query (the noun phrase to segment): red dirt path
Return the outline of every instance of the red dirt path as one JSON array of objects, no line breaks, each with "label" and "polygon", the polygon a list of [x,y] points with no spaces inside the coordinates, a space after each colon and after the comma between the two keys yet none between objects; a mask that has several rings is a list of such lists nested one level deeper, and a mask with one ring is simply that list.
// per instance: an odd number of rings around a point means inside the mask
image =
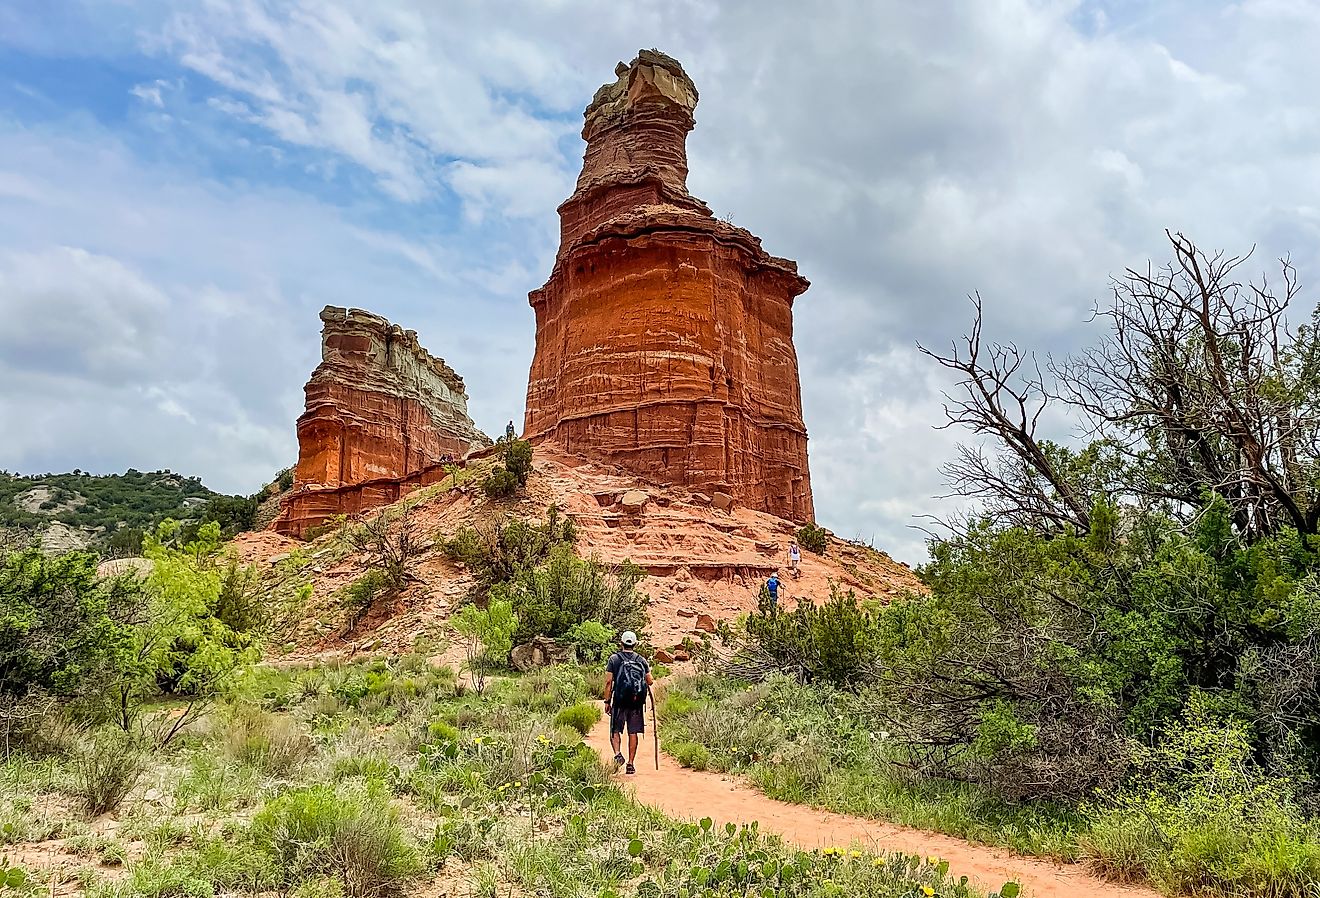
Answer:
[{"label": "red dirt path", "polygon": [[[780,835],[788,842],[807,849],[858,844],[879,852],[898,852],[925,857],[933,855],[949,862],[952,876],[965,875],[988,893],[1006,882],[1015,879],[1032,898],[1159,898],[1158,893],[1146,888],[1120,885],[1091,875],[1081,866],[1016,855],[1008,851],[972,844],[952,837],[778,801],[726,776],[684,768],[662,753],[658,772],[654,766],[650,732],[639,750],[638,775],[616,777],[640,802],[655,807],[678,819],[693,820],[709,816],[718,824],[759,822],[759,830]],[[607,723],[604,719],[589,733],[589,742],[607,762],[610,757]]]}]

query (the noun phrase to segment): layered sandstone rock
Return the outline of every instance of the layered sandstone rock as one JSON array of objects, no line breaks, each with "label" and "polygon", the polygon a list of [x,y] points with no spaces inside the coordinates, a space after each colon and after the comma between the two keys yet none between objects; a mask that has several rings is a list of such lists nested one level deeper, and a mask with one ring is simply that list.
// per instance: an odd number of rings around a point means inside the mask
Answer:
[{"label": "layered sandstone rock", "polygon": [[753,234],[714,218],[705,204],[687,192],[686,134],[693,128],[697,90],[676,60],[655,51],[641,51],[633,63],[616,68],[617,81],[602,87],[585,111],[583,168],[573,195],[560,206],[561,246],[549,282],[529,295],[536,314],[536,350],[530,373],[525,426],[528,437],[553,439],[571,452],[613,462],[655,480],[726,492],[748,507],[799,521],[813,516],[796,355],[792,340],[792,304],[808,285],[792,261],[769,256]]},{"label": "layered sandstone rock", "polygon": [[431,355],[419,344],[416,333],[363,310],[327,306],[322,312],[322,361],[305,387],[306,409],[298,420],[299,459],[295,471],[295,484],[273,526],[277,531],[297,536],[337,514],[354,514],[392,502],[411,489],[442,479],[444,463],[461,459],[470,451],[492,443],[468,417],[464,381],[442,360]]}]

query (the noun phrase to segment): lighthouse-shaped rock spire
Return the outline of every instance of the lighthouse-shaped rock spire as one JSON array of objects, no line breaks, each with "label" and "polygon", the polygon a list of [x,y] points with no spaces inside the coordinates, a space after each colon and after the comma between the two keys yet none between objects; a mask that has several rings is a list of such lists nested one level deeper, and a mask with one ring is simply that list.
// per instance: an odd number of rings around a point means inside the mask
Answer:
[{"label": "lighthouse-shaped rock spire", "polygon": [[792,301],[809,286],[792,261],[769,256],[752,233],[714,218],[707,206],[687,192],[686,136],[694,126],[698,91],[679,63],[663,53],[642,50],[630,64],[616,68],[616,80],[601,87],[584,113],[584,164],[573,195],[560,206],[561,246],[548,282],[528,297],[536,313],[536,350],[529,378],[525,432],[531,437],[557,441],[570,452],[615,463],[657,481],[728,493],[745,505],[795,520],[811,520],[813,511],[796,355],[792,340]]}]

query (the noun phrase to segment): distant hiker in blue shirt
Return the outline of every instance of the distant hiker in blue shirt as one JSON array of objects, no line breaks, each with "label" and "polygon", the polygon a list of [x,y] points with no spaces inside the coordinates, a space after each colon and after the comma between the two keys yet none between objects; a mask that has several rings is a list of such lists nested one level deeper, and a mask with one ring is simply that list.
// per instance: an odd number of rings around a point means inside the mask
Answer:
[{"label": "distant hiker in blue shirt", "polygon": [[773,573],[767,581],[766,586],[770,598],[773,603],[777,605],[778,601],[779,579],[777,573]]},{"label": "distant hiker in blue shirt", "polygon": [[505,433],[506,439],[510,442],[514,441],[516,437],[516,432],[513,421],[511,419],[507,424]]}]

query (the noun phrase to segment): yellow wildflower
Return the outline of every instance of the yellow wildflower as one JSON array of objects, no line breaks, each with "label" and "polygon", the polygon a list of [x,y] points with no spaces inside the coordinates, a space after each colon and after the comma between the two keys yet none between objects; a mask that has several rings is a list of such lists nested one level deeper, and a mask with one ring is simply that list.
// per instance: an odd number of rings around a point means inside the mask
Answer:
[{"label": "yellow wildflower", "polygon": [[933,888],[927,885],[923,885],[921,889],[923,895],[927,898],[931,898],[935,893]]}]

